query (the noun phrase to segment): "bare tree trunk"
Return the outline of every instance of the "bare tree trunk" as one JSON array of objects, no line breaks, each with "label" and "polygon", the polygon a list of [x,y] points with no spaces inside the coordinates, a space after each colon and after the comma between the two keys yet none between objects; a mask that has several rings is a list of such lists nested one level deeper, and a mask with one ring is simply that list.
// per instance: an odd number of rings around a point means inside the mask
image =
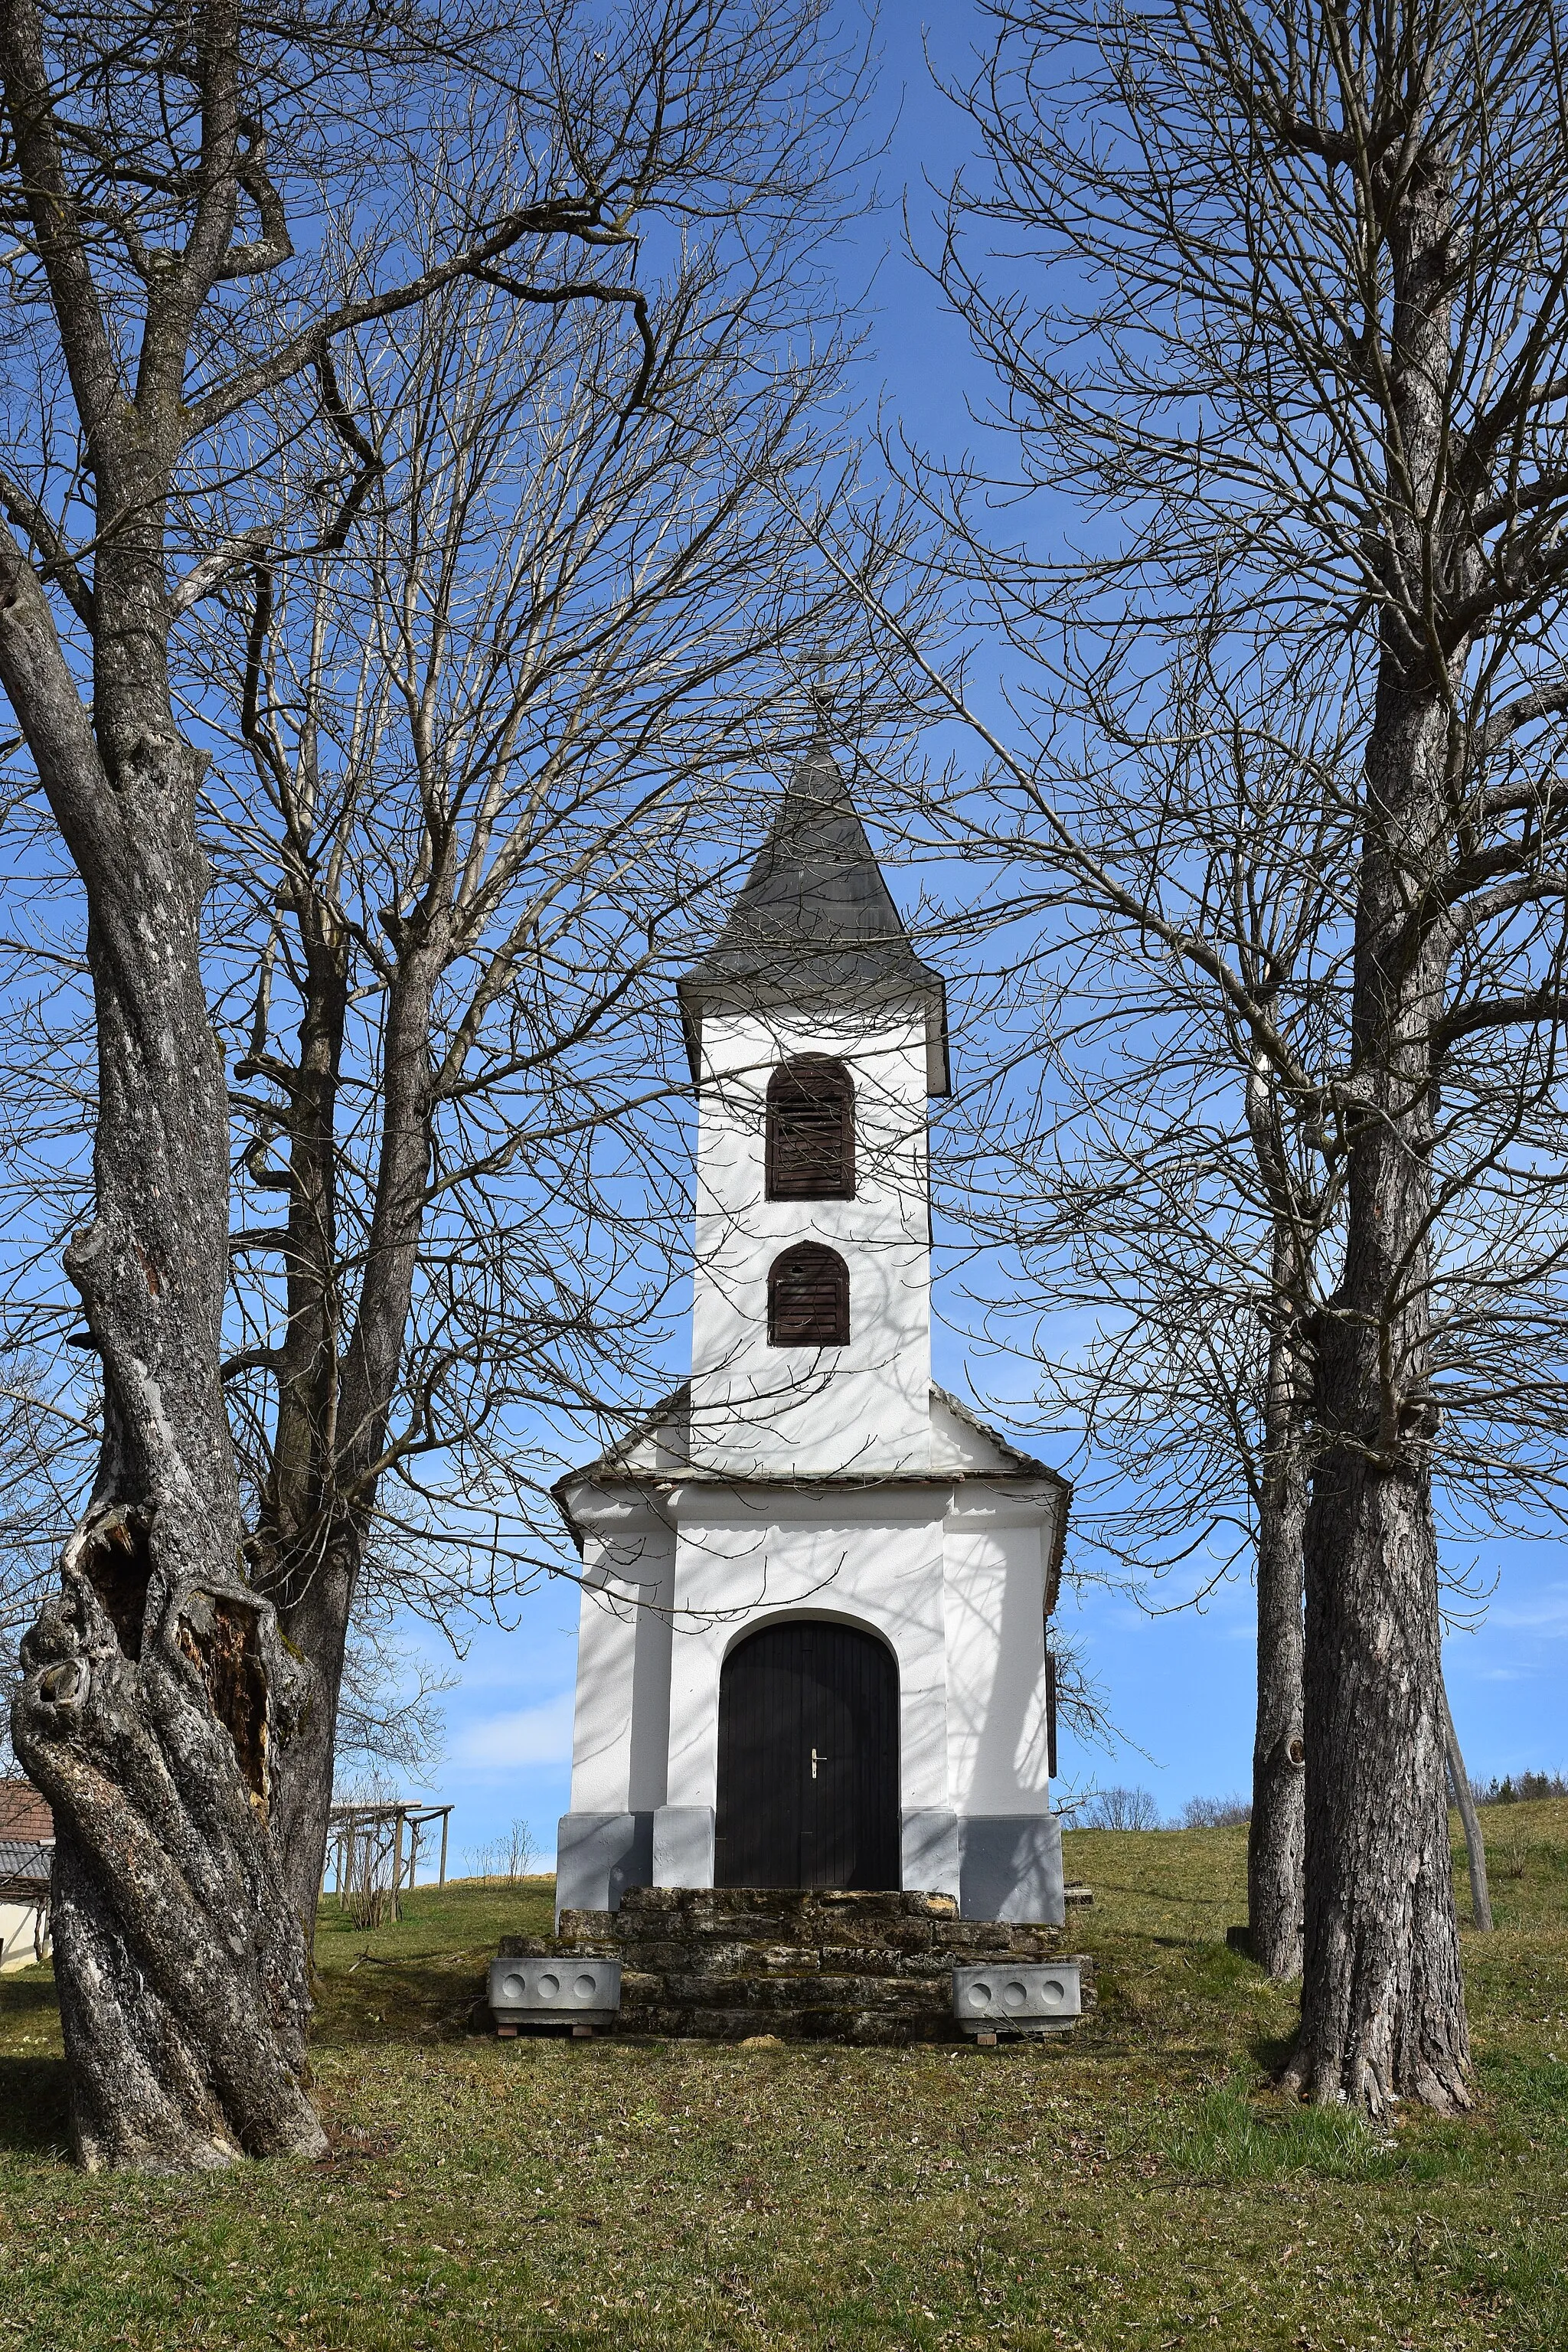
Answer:
[{"label": "bare tree trunk", "polygon": [[274,1605],[288,1642],[316,1669],[313,1697],[279,1768],[272,1822],[289,1898],[311,1945],[324,1856],[334,1768],[337,1705],[360,1549],[338,1524],[332,1465],[342,1394],[342,1302],[339,1293],[336,1127],[348,986],[347,938],[312,889],[308,871],[289,873],[289,896],[299,923],[303,999],[293,1065],[267,1049],[265,975],[250,1055],[237,1066],[237,1079],[268,1078],[284,1093],[283,1160],[273,1162],[261,1138],[246,1155],[252,1181],[288,1196],[283,1235],[286,1322],[269,1365],[277,1382],[277,1414],[256,1528],[247,1547],[253,1580]]},{"label": "bare tree trunk", "polygon": [[1305,1819],[1303,1676],[1303,1543],[1307,1502],[1302,1349],[1298,1319],[1302,1303],[1292,1237],[1277,1225],[1273,1265],[1276,1328],[1271,1332],[1257,1575],[1258,1683],[1252,1811],[1248,1834],[1248,1914],[1252,1956],[1277,1979],[1301,1973]]},{"label": "bare tree trunk", "polygon": [[[431,996],[446,939],[437,919],[437,940],[405,947],[388,1007],[377,1188],[353,1330],[342,1336],[331,1174],[345,978],[338,952],[310,957],[310,982],[301,1020],[300,1069],[288,1076],[300,1115],[291,1134],[289,1168],[290,1303],[278,1432],[260,1523],[251,1548],[258,1584],[276,1604],[282,1632],[316,1669],[316,1693],[279,1770],[276,1832],[289,1896],[311,1939],[332,1795],[338,1709],[348,1633],[404,1353],[425,1212],[433,1106],[429,1062]],[[304,909],[304,931],[325,940],[329,928],[321,908]],[[430,890],[450,885],[443,866]]]},{"label": "bare tree trunk", "polygon": [[[1568,176],[1568,115],[1558,11],[1538,8],[1247,6],[1232,0],[1109,12],[1095,0],[1038,0],[997,12],[992,55],[955,93],[980,130],[994,175],[984,192],[955,191],[937,268],[980,352],[998,368],[1024,452],[1017,480],[1076,500],[1096,547],[1057,566],[992,543],[963,472],[942,522],[1016,648],[1037,629],[1062,678],[1024,761],[986,729],[1007,812],[988,846],[1010,849],[1037,811],[1053,856],[1153,971],[1179,955],[1215,988],[1215,1017],[1273,1072],[1347,1222],[1342,1282],[1317,1319],[1311,1495],[1305,1527],[1307,1807],[1302,2035],[1289,2077],[1319,2098],[1468,2105],[1469,2064],[1445,1804],[1434,1446],[1433,1251],[1453,1247],[1445,1286],[1532,1307],[1559,1348],[1558,1237],[1537,1192],[1539,1156],[1561,1118],[1567,677],[1554,654],[1568,610],[1563,414],[1568,396],[1568,273],[1554,266]],[[1354,867],[1354,932],[1311,908],[1313,942],[1284,995],[1266,941],[1240,943],[1226,898],[1263,906],[1243,798],[1194,791],[1200,741],[1234,740],[1238,771],[1288,751],[1279,836],[1315,880],[1321,845]],[[1503,1461],[1531,1482],[1560,1466],[1512,1364],[1486,1400],[1458,1376],[1454,1407],[1484,1432],[1468,1471],[1490,1500]],[[1171,887],[1185,822],[1201,887]],[[1457,1374],[1472,1347],[1458,1314],[1440,1340]],[[1039,299],[1018,273],[1025,255],[1066,293]],[[1466,1106],[1443,1118],[1436,1180],[1438,1080]],[[1302,740],[1278,723],[1304,689]],[[1160,643],[1165,704],[1148,700]]]},{"label": "bare tree trunk", "polygon": [[[1308,1780],[1306,1941],[1301,2039],[1291,2074],[1317,2099],[1347,2098],[1376,2114],[1403,2095],[1441,2110],[1468,2105],[1469,2060],[1444,1790],[1437,1552],[1432,1506],[1431,1266],[1436,1051],[1448,964],[1443,892],[1449,877],[1449,806],[1463,734],[1452,725],[1453,677],[1463,675],[1464,643],[1443,656],[1391,602],[1381,625],[1376,695],[1365,760],[1365,811],[1356,915],[1351,1042],[1358,1077],[1346,1107],[1348,1224],[1342,1287],[1321,1323],[1316,1390],[1318,1459],[1306,1539]],[[1390,568],[1415,583],[1430,561],[1429,518],[1445,446],[1442,394],[1450,364],[1452,195],[1436,163],[1408,176],[1387,227],[1393,283],[1391,420],[1399,452],[1386,506]]]},{"label": "bare tree trunk", "polygon": [[272,1770],[309,1682],[279,1643],[273,1614],[242,1580],[237,1489],[218,1370],[227,1238],[227,1125],[224,1073],[203,990],[197,925],[207,874],[194,820],[200,761],[173,730],[162,671],[161,581],[130,551],[115,611],[113,568],[100,568],[114,657],[100,667],[96,730],[89,729],[31,569],[14,558],[0,586],[0,669],[88,892],[100,1073],[93,1223],[75,1236],[65,1257],[103,1365],[104,1429],[95,1498],[62,1555],[60,1589],[26,1637],[12,1727],[18,1756],[49,1800],[58,1826],[53,1930],[78,2147],[84,2163],[188,2170],[250,2153],[317,2152],[325,2143],[304,2091],[305,1960],[297,1921],[283,1905],[268,1823]]},{"label": "bare tree trunk", "polygon": [[1410,956],[1407,899],[1433,838],[1443,839],[1438,788],[1447,733],[1440,700],[1384,683],[1367,763],[1373,825],[1361,890],[1354,1025],[1373,1097],[1353,1125],[1349,1150],[1347,1246],[1342,1292],[1319,1321],[1316,1462],[1306,1533],[1307,1896],[1302,2027],[1289,2077],[1317,2100],[1347,2099],[1376,2114],[1404,2095],[1442,2110],[1468,2105],[1469,2055],[1454,1906],[1445,1789],[1436,1544],[1430,1490],[1434,1415],[1429,1379],[1431,1036],[1445,960],[1431,945]]},{"label": "bare tree trunk", "polygon": [[1482,1831],[1446,1692],[1446,1683],[1440,1680],[1438,1694],[1448,1777],[1455,1802],[1459,1811],[1465,1833],[1474,1927],[1482,1932],[1494,1930]]},{"label": "bare tree trunk", "polygon": [[[57,1963],[84,2159],[185,2168],[322,2145],[303,2086],[307,1970],[346,1629],[400,1362],[430,1147],[429,1010],[437,954],[421,965],[424,997],[387,1084],[398,1097],[347,1349],[331,1227],[343,957],[324,924],[303,1068],[276,1076],[289,1109],[252,1103],[260,1184],[290,1192],[289,1229],[244,1240],[284,1252],[290,1279],[287,1344],[244,1351],[249,1368],[279,1372],[282,1466],[246,1582],[235,1446],[223,1396],[230,1102],[203,986],[200,908],[212,877],[195,823],[203,764],[175,724],[167,649],[177,619],[294,538],[286,464],[310,408],[336,448],[316,495],[351,476],[321,548],[340,551],[384,464],[348,416],[332,348],[483,282],[516,303],[584,303],[635,331],[637,357],[613,394],[617,449],[663,363],[634,266],[641,213],[713,224],[696,279],[711,297],[726,184],[796,206],[798,233],[772,249],[790,268],[832,213],[837,173],[799,133],[802,75],[826,64],[816,6],[656,11],[616,28],[567,4],[504,28],[476,18],[416,60],[374,9],[325,27],[300,18],[282,58],[228,0],[196,0],[171,44],[160,15],[135,5],[120,17],[0,0],[0,170],[13,247],[11,417],[22,476],[0,468],[0,678],[85,891],[100,1061],[94,1220],[66,1254],[104,1370],[102,1450],[92,1506],[62,1556],[60,1589],[26,1640],[15,1740],[59,1821]],[[442,182],[442,126],[478,88],[503,91],[478,181],[495,198],[454,225],[444,196],[411,240],[409,105]],[[314,247],[297,273],[287,198],[305,135],[315,184],[353,180],[378,232],[337,301]],[[228,511],[234,432],[254,433],[272,403],[276,429]],[[507,87],[527,113],[543,193],[521,189]],[[265,610],[257,611],[238,696],[249,731],[261,684]],[[300,1178],[264,1160],[278,1131],[301,1134]],[[66,605],[91,656],[90,688],[53,616]],[[331,872],[310,869],[309,827],[296,877],[333,907]],[[767,273],[752,276],[760,331],[779,328]],[[413,883],[379,914],[380,929],[401,937]],[[300,72],[321,93],[318,116],[301,131]],[[847,100],[834,62],[823,83],[829,117]],[[59,415],[79,458],[57,466]],[[794,447],[798,411],[767,446]],[[494,266],[521,246],[519,280]],[[588,140],[593,184],[572,169]],[[175,477],[186,510],[168,530]]]},{"label": "bare tree trunk", "polygon": [[276,1834],[283,1880],[291,1906],[304,1924],[307,1944],[312,1946],[317,1902],[324,1864],[335,1769],[338,1711],[349,1627],[363,1551],[363,1528],[338,1524],[313,1559],[295,1559],[273,1578],[270,1561],[258,1570],[278,1600],[279,1622],[290,1643],[311,1660],[316,1680],[314,1701],[296,1732],[277,1780]]},{"label": "bare tree trunk", "polygon": [[1437,1703],[1436,1552],[1428,1497],[1419,1478],[1366,1462],[1360,1431],[1330,1447],[1319,1465],[1308,1524],[1306,1700],[1312,1738],[1308,1758],[1306,1948],[1301,2037],[1287,2077],[1318,2100],[1347,2099],[1377,2114],[1404,2094],[1442,2109],[1468,2105],[1468,2049],[1453,1904]]}]

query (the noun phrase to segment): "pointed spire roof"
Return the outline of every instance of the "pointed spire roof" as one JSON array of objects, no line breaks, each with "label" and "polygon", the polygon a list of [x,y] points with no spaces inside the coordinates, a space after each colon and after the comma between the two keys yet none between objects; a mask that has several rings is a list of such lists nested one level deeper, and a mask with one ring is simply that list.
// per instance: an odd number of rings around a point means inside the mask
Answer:
[{"label": "pointed spire roof", "polygon": [[915,953],[826,739],[821,732],[796,765],[769,834],[718,938],[677,987],[695,1076],[700,1067],[700,1024],[706,1007],[788,1003],[801,998],[851,997],[858,1003],[917,996],[926,1007],[928,1084],[933,1095],[949,1092],[944,982]]}]

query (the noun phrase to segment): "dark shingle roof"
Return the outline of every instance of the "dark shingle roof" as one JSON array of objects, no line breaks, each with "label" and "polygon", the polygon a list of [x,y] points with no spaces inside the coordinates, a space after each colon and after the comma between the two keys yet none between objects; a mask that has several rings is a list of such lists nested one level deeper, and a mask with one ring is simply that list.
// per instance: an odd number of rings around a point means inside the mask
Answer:
[{"label": "dark shingle roof", "polygon": [[24,1901],[48,1889],[53,1846],[47,1843],[0,1839],[0,1900]]},{"label": "dark shingle roof", "polygon": [[691,1460],[691,1381],[688,1380],[673,1390],[621,1438],[589,1463],[562,1474],[551,1491],[570,1518],[564,1497],[569,1486],[586,1480],[648,1485],[666,1478],[681,1484],[744,1485],[851,1488],[962,1484],[965,1479],[1047,1481],[1062,1487],[1070,1483],[1058,1471],[1020,1449],[944,1389],[931,1382],[929,1399],[947,1411],[997,1458],[965,1463],[949,1454],[925,1470],[816,1473],[784,1470],[744,1475],[698,1467]]},{"label": "dark shingle roof", "polygon": [[798,762],[768,837],[718,937],[678,988],[694,1076],[698,1073],[701,1018],[706,1004],[777,1003],[803,997],[849,997],[859,1003],[915,993],[925,1003],[931,1092],[948,1091],[945,993],[942,978],[916,956],[827,742],[819,739]]}]

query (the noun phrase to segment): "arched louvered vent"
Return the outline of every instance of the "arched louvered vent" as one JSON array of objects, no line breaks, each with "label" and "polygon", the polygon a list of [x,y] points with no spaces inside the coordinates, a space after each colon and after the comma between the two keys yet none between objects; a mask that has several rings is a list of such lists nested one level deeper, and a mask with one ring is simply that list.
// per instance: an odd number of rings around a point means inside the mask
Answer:
[{"label": "arched louvered vent", "polygon": [[856,1191],[854,1088],[847,1071],[840,1062],[822,1055],[799,1055],[779,1066],[772,1074],[767,1093],[766,1134],[767,1195],[771,1199],[853,1198]]},{"label": "arched louvered vent", "polygon": [[768,1277],[769,1344],[781,1347],[846,1345],[850,1338],[848,1271],[844,1260],[832,1250],[816,1243],[802,1243],[783,1253],[773,1264]]}]

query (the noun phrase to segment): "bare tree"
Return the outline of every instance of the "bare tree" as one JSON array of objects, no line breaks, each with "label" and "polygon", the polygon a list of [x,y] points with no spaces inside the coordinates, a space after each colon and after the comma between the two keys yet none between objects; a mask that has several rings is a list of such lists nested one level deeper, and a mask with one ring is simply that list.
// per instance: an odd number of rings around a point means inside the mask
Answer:
[{"label": "bare tree", "polygon": [[[955,192],[941,271],[996,373],[1024,478],[1092,519],[1084,556],[1032,559],[956,479],[941,499],[986,616],[1007,635],[1024,752],[993,729],[1008,818],[991,826],[993,856],[1032,837],[1137,948],[1199,971],[1342,1196],[1343,1244],[1306,1330],[1312,1363],[1310,1498],[1306,1517],[1307,1906],[1302,2030],[1288,2079],[1317,2099],[1466,2105],[1470,2074],[1444,1803],[1434,1448],[1443,1406],[1436,1335],[1444,1261],[1458,1257],[1494,1330],[1561,1261],[1553,1185],[1538,1149],[1558,1112],[1563,922],[1561,622],[1568,386],[1568,120],[1559,12],[1545,0],[1331,8],[1300,0],[1170,0],[1139,12],[1070,1],[993,9],[994,45],[967,100],[991,169],[983,187]],[[1317,756],[1300,763],[1296,844],[1303,865],[1325,825],[1353,842],[1353,896],[1320,954],[1342,957],[1347,1029],[1310,1050],[1279,1017],[1267,973],[1237,956],[1162,851],[1157,819],[1134,824],[1143,855],[1121,856],[1105,813],[1140,816],[1173,737],[1267,743],[1280,695],[1318,697],[1333,721]],[[1536,1408],[1506,1370],[1496,1396]]]},{"label": "bare tree", "polygon": [[1160,1828],[1159,1806],[1146,1790],[1118,1785],[1099,1792],[1084,1806],[1079,1825],[1088,1829],[1147,1832]]},{"label": "bare tree", "polygon": [[543,1479],[528,1480],[521,1422],[607,1413],[647,1386],[671,1272],[658,1242],[686,1218],[683,1087],[664,1067],[671,961],[745,833],[742,773],[785,752],[811,716],[801,681],[826,639],[845,661],[861,604],[803,544],[780,484],[833,498],[835,453],[823,430],[844,354],[830,337],[791,367],[779,360],[799,289],[794,241],[736,255],[689,237],[667,280],[647,289],[658,357],[635,417],[625,413],[617,322],[523,310],[488,288],[449,294],[361,347],[352,405],[384,469],[352,547],[266,572],[207,646],[209,710],[225,692],[251,773],[216,814],[238,856],[226,948],[237,1039],[242,1333],[225,1367],[256,1511],[247,1547],[253,1582],[323,1679],[322,1699],[276,1771],[273,1817],[291,1894],[304,1912],[320,1880],[331,1782],[337,1664],[366,1575],[440,1623],[553,1565],[562,1530]]},{"label": "bare tree", "polygon": [[[1044,1376],[1037,1402],[1104,1465],[1105,1506],[1085,1513],[1094,1485],[1079,1481],[1079,1539],[1153,1608],[1198,1605],[1238,1567],[1254,1574],[1258,1595],[1258,1705],[1249,1834],[1249,1914],[1254,1954],[1277,1976],[1300,1974],[1303,1907],[1302,1529],[1305,1518],[1310,1371],[1308,1335],[1338,1191],[1302,1137],[1292,1102],[1201,972],[1177,957],[1142,958],[1137,929],[1058,878],[1055,848],[1014,841],[993,902],[970,919],[989,960],[1012,938],[1011,1003],[992,1012],[1001,1033],[995,1099],[978,1120],[988,1147],[953,1175],[972,1226],[1004,1255],[985,1303],[990,1330],[1019,1296],[1048,1301],[1048,1312],[1021,1341]],[[1143,808],[1101,807],[1105,854],[1140,896],[1203,934],[1268,986],[1275,1020],[1311,1053],[1343,1013],[1334,969],[1318,961],[1342,877],[1338,844],[1321,834],[1304,861],[1292,836],[1299,798],[1283,745],[1177,744],[1162,776],[1145,756]],[[1069,1305],[1096,1317],[1094,1336],[1061,1353],[1052,1328]],[[973,856],[986,852],[964,823],[943,833]]]},{"label": "bare tree", "polygon": [[[637,407],[657,358],[635,269],[641,239],[659,226],[672,239],[720,216],[763,247],[822,174],[822,122],[854,95],[830,78],[810,106],[819,13],[810,1],[656,0],[611,16],[566,0],[518,21],[469,10],[298,11],[284,20],[227,5],[73,9],[11,0],[0,11],[11,309],[5,337],[13,452],[0,485],[0,680],[85,894],[98,1064],[93,1216],[65,1258],[103,1370],[103,1441],[91,1503],[61,1553],[60,1589],[24,1643],[16,1749],[56,1809],[55,1948],[82,2159],[181,2169],[323,2145],[302,2081],[307,1947],[268,1825],[276,1770],[320,1686],[240,1567],[244,1513],[221,1377],[229,1230],[227,1080],[204,986],[201,914],[214,875],[196,814],[207,761],[174,701],[170,662],[179,619],[264,554],[300,543],[300,520],[277,496],[268,402],[282,394],[296,424],[322,417],[339,446],[323,538],[342,541],[380,470],[338,383],[344,341],[462,283],[489,283],[531,308],[601,308],[623,320],[624,406]],[[437,257],[415,249],[405,232],[436,122],[462,198]],[[374,219],[380,232],[346,295],[335,271],[333,222]],[[237,533],[228,484],[249,483],[255,505]]]}]

